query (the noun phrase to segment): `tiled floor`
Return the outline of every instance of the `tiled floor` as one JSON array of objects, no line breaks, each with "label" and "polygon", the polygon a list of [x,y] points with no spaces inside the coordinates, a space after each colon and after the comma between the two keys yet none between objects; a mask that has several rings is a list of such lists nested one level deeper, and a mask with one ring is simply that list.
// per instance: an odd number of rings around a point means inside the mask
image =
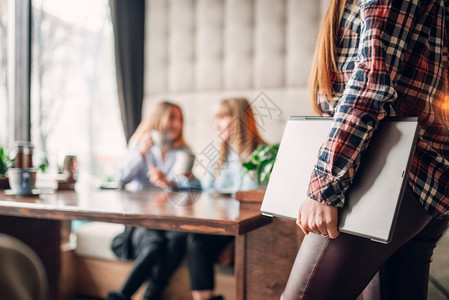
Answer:
[{"label": "tiled floor", "polygon": [[446,295],[442,292],[438,290],[432,282],[429,283],[429,289],[428,300],[445,300],[449,299],[449,280],[449,230],[447,230],[445,234],[440,241],[434,253],[434,260],[431,265],[431,270],[430,274],[441,286],[445,291]]}]

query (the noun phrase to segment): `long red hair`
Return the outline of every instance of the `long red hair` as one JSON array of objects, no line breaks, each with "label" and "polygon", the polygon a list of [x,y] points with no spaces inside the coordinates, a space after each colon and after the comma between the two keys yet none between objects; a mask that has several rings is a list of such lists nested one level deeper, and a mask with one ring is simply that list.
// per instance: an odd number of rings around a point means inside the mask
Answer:
[{"label": "long red hair", "polygon": [[347,4],[352,4],[354,0],[332,0],[324,18],[317,40],[312,68],[310,77],[311,100],[313,109],[316,114],[321,115],[322,113],[318,104],[318,94],[325,98],[328,103],[332,103],[332,82],[331,80],[332,74],[338,74],[337,57],[336,58],[338,39],[338,32],[345,8]]}]

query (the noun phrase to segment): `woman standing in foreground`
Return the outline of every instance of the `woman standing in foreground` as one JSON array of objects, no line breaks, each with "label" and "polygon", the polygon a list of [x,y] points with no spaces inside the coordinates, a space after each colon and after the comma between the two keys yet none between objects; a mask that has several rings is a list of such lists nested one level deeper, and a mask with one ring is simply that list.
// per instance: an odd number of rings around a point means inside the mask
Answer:
[{"label": "woman standing in foreground", "polygon": [[[327,139],[322,146],[311,178],[307,197],[300,206],[297,223],[306,235],[295,261],[282,299],[355,299],[364,289],[378,270],[381,288],[371,293],[369,287],[364,299],[379,298],[426,299],[429,268],[434,248],[447,227],[449,211],[449,94],[448,83],[449,3],[445,1],[342,0],[332,0],[318,39],[311,79],[314,109],[319,115],[333,116],[334,123]],[[411,166],[408,183],[392,242],[386,245],[337,231],[338,207],[344,207],[346,190],[350,187],[359,165],[361,154],[368,146],[373,133],[384,117],[393,116],[418,116],[421,128],[415,154]]]}]

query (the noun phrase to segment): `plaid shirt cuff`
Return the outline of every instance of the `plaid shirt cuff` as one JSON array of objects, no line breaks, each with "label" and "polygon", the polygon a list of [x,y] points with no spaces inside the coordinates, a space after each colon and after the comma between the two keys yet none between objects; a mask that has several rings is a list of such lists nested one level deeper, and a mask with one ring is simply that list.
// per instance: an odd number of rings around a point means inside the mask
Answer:
[{"label": "plaid shirt cuff", "polygon": [[348,186],[330,176],[322,173],[315,168],[312,174],[307,193],[308,197],[323,204],[336,207],[343,207],[345,202],[344,192]]}]

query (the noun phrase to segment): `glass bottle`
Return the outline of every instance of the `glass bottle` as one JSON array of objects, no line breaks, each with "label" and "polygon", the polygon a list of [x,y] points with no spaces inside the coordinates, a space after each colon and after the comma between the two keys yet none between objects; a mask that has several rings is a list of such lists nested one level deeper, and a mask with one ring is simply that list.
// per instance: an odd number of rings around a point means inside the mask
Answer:
[{"label": "glass bottle", "polygon": [[15,148],[16,155],[15,153],[14,167],[17,168],[23,168],[23,162],[24,148],[24,144],[21,142],[15,142]]},{"label": "glass bottle", "polygon": [[33,149],[34,147],[32,143],[30,142],[31,143],[27,143],[26,147],[24,148],[23,165],[24,168],[33,168],[33,162],[32,158],[33,154]]}]

